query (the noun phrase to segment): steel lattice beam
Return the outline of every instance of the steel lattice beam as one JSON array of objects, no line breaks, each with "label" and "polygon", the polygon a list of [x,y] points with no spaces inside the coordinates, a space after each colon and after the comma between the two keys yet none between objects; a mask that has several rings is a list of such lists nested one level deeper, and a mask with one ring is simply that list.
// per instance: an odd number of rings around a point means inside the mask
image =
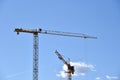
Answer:
[{"label": "steel lattice beam", "polygon": [[34,33],[33,36],[33,80],[38,80],[38,58],[39,54],[38,47],[38,33]]}]

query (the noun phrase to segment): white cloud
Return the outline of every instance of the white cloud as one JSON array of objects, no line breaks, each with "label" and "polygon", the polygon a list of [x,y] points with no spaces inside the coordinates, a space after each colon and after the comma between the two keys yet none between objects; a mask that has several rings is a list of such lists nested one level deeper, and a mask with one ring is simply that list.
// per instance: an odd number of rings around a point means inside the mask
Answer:
[{"label": "white cloud", "polygon": [[120,79],[116,76],[112,76],[106,75],[106,78],[109,80],[117,80]]},{"label": "white cloud", "polygon": [[8,80],[19,76],[24,74],[26,72],[18,72],[20,73],[16,73],[9,75],[7,75],[6,78]]},{"label": "white cloud", "polygon": [[[91,71],[95,71],[95,67],[93,65],[84,63],[85,62],[70,62],[70,63],[73,67],[74,65],[75,71],[73,75],[74,76],[85,76],[86,74],[86,72]],[[67,70],[67,66],[65,65],[63,65],[63,70],[59,72],[60,73],[56,75],[59,77],[60,77],[64,78],[67,77],[67,73],[65,73]]]},{"label": "white cloud", "polygon": [[94,80],[101,80],[101,78],[100,77],[96,77],[96,79]]},{"label": "white cloud", "polygon": [[56,75],[59,77],[65,78],[67,75],[64,71],[60,71],[59,74]]}]

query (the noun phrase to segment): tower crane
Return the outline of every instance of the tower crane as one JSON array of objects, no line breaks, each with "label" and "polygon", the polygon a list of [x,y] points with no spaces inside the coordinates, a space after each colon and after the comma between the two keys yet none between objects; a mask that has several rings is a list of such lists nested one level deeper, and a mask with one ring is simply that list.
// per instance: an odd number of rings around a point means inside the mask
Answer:
[{"label": "tower crane", "polygon": [[15,31],[18,35],[20,32],[29,33],[33,34],[33,80],[38,80],[38,63],[39,59],[38,61],[39,57],[38,59],[39,53],[38,49],[39,51],[38,44],[38,33],[43,34],[49,34],[53,35],[66,36],[74,37],[87,38],[91,38],[95,39],[98,37],[89,36],[84,34],[76,33],[67,32],[57,31],[48,30],[44,30],[40,28],[36,29],[29,29],[15,28],[14,33]]},{"label": "tower crane", "polygon": [[55,52],[59,59],[63,61],[63,62],[67,67],[67,72],[68,80],[72,80],[71,77],[72,74],[74,74],[74,70],[75,72],[74,67],[75,66],[71,66],[70,63],[70,62],[65,61],[65,60],[60,53],[56,50]]}]

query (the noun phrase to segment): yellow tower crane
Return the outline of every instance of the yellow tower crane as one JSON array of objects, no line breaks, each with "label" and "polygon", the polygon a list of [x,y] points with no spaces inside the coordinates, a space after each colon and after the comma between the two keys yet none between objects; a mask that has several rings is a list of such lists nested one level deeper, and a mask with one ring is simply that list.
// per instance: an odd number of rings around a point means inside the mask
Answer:
[{"label": "yellow tower crane", "polygon": [[74,75],[74,70],[75,72],[74,67],[75,66],[71,66],[69,61],[68,63],[57,50],[55,52],[59,59],[63,61],[63,62],[67,67],[67,73],[66,71],[68,78],[68,80],[72,80],[71,76],[72,76],[73,73]]},{"label": "yellow tower crane", "polygon": [[34,29],[29,29],[15,28],[15,30],[13,31],[17,32],[18,35],[20,32],[28,33],[32,33],[33,35],[33,39],[34,37],[33,41],[34,39],[33,44],[34,42],[33,47],[33,80],[38,80],[38,63],[39,59],[38,61],[39,57],[38,59],[39,53],[38,49],[39,51],[38,44],[38,33],[43,34],[49,34],[53,35],[66,36],[74,37],[85,38],[91,38],[95,39],[98,37],[94,37],[83,34],[77,33],[66,32],[58,31],[46,30],[40,29],[42,28]]}]

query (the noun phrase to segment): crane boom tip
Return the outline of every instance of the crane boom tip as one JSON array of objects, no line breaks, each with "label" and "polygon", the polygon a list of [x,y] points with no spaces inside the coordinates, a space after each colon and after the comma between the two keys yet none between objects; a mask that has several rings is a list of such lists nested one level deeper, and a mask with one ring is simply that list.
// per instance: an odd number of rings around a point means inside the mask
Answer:
[{"label": "crane boom tip", "polygon": [[85,36],[83,37],[84,39],[88,38],[97,39],[97,37],[89,36]]},{"label": "crane boom tip", "polygon": [[60,53],[56,50],[55,52],[59,59],[62,60],[63,58]]}]

